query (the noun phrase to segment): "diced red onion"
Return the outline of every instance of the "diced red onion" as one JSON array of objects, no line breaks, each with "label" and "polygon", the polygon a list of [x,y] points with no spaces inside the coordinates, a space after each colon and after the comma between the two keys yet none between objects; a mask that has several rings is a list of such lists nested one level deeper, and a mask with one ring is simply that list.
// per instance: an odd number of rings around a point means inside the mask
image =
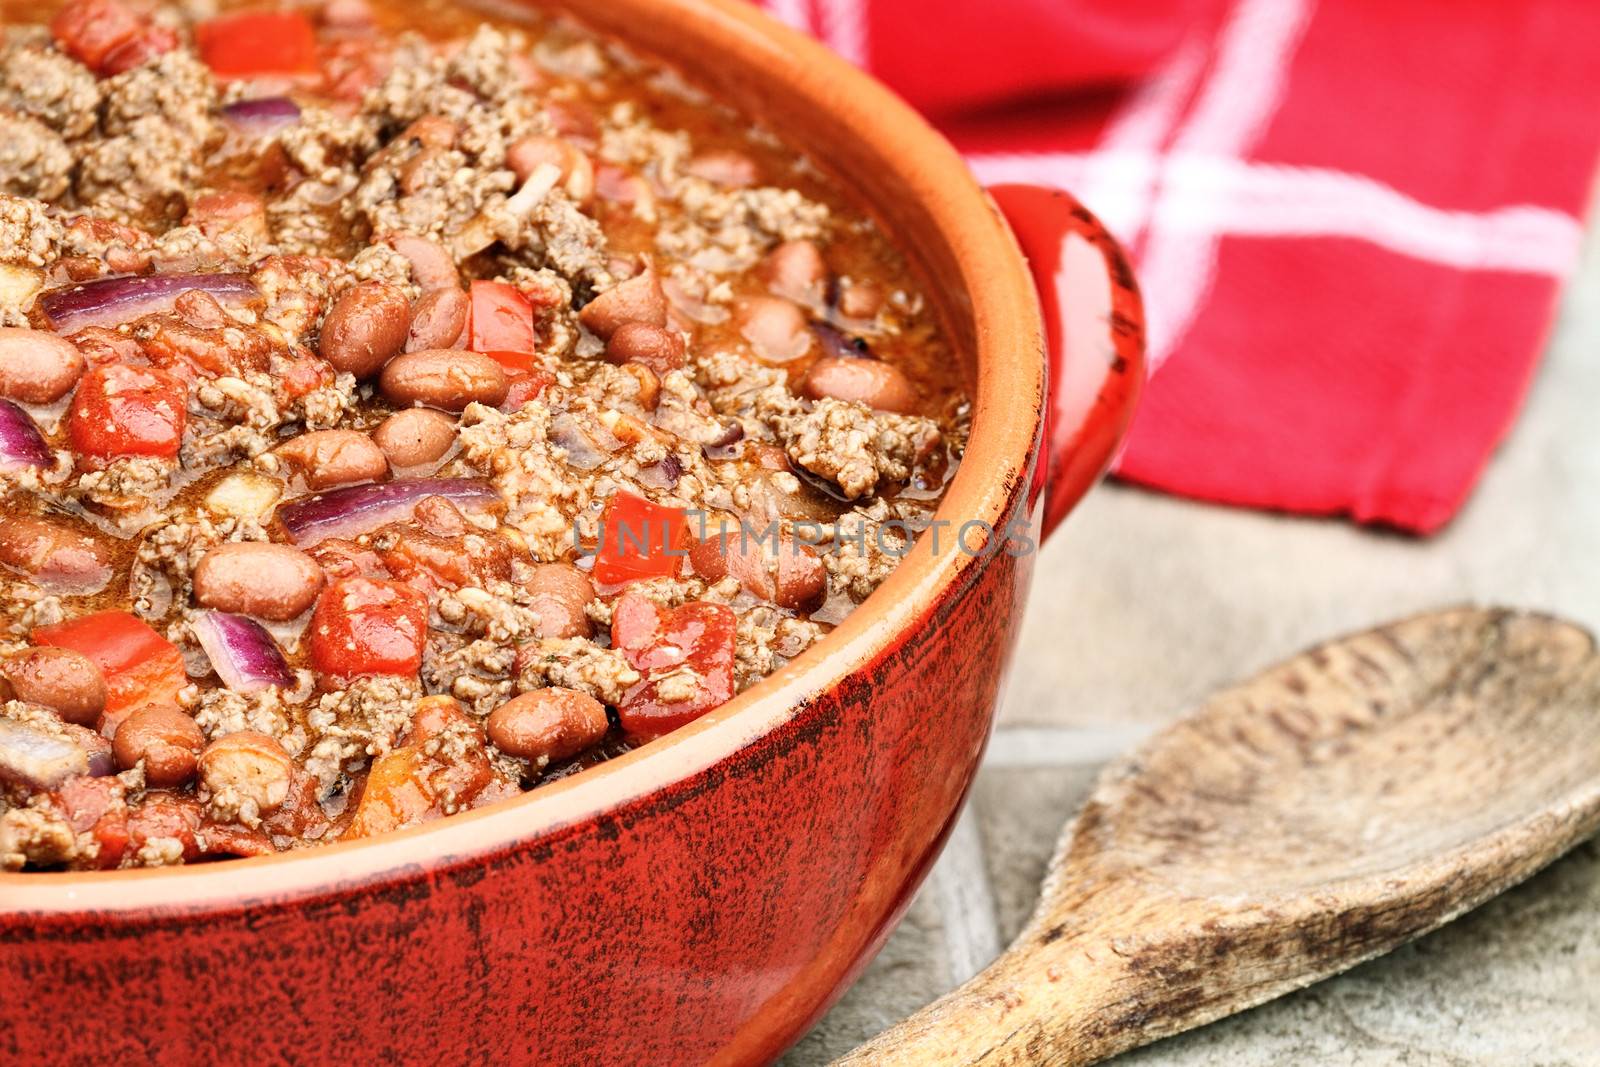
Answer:
[{"label": "diced red onion", "polygon": [[849,499],[843,493],[838,486],[805,468],[790,457],[788,463],[788,470],[802,482],[816,489],[830,499],[844,503],[850,503]]},{"label": "diced red onion", "polygon": [[709,460],[724,460],[734,458],[740,453],[737,447],[746,434],[743,424],[736,420],[731,420],[723,433],[702,445],[702,453]]},{"label": "diced red onion", "polygon": [[638,479],[646,485],[658,489],[670,490],[676,486],[683,471],[681,462],[675,454],[670,453],[657,463],[640,470]]},{"label": "diced red onion", "polygon": [[52,461],[47,443],[28,413],[12,401],[0,399],[0,472],[7,472],[29,467],[48,467]]},{"label": "diced red onion", "polygon": [[180,273],[107,278],[48,291],[39,296],[37,305],[57,333],[68,334],[90,327],[119,325],[146,315],[169,311],[178,295],[191,290],[207,292],[223,304],[237,306],[259,298],[259,291],[247,275],[232,273]]},{"label": "diced red onion", "polygon": [[579,470],[588,471],[598,468],[622,448],[622,442],[602,426],[595,424],[586,424],[569,413],[563,412],[551,420],[549,435],[551,440],[565,451],[567,465]]},{"label": "diced red onion", "polygon": [[241,130],[255,136],[264,136],[298,122],[302,110],[290,98],[279,96],[242,100],[226,106],[222,109],[223,116]]},{"label": "diced red onion", "polygon": [[71,740],[86,753],[88,764],[88,775],[92,777],[104,777],[115,773],[112,743],[92,729],[72,723],[64,723],[60,725],[69,735]]},{"label": "diced red onion", "polygon": [[8,719],[0,719],[0,777],[34,789],[50,790],[70,778],[88,774],[91,768],[88,755],[83,748],[54,734]]},{"label": "diced red onion", "polygon": [[278,508],[277,515],[297,545],[309,547],[329,538],[354,538],[386,524],[410,519],[416,503],[430,496],[445,498],[465,510],[487,510],[502,503],[498,494],[485,480],[457,478],[453,479],[424,479],[355,486],[333,490],[293,501]]},{"label": "diced red onion", "polygon": [[859,358],[871,356],[870,348],[864,339],[846,333],[829,323],[813,319],[809,324],[813,334],[818,338],[825,355],[842,358]]},{"label": "diced red onion", "polygon": [[193,622],[193,633],[218,676],[229,690],[247,695],[271,687],[292,687],[296,680],[273,637],[260,623],[246,616],[207,610]]}]

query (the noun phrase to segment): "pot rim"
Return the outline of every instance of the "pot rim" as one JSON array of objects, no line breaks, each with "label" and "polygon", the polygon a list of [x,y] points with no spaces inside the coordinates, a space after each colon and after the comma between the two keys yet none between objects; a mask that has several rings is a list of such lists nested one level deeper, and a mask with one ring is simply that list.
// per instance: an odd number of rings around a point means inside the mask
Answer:
[{"label": "pot rim", "polygon": [[[940,305],[947,328],[962,321],[977,372],[971,435],[962,461],[935,516],[956,528],[970,519],[998,525],[1030,470],[1041,428],[1045,379],[1041,314],[1033,282],[1013,233],[953,147],[898,96],[815,41],[739,0],[617,0],[598,6],[575,0],[536,0],[536,6],[574,10],[582,23],[627,42],[649,57],[688,69],[695,84],[742,79],[763,124],[783,132],[781,120],[765,113],[777,106],[825,118],[823,129],[785,140],[818,160],[837,137],[847,138],[879,166],[899,197],[912,198],[926,216],[929,237],[909,239],[883,224],[896,248],[942,243],[954,276],[935,279],[921,253],[912,254],[924,290]],[[930,551],[925,535],[883,584],[827,636],[784,668],[687,727],[591,769],[495,805],[360,841],[327,844],[277,855],[179,867],[83,872],[0,873],[0,920],[95,913],[133,919],[167,918],[354,892],[364,887],[425,877],[571,831],[594,819],[657,795],[719,763],[792,720],[812,701],[901,641],[982,560],[948,543]],[[834,174],[851,195],[881,219],[890,203],[845,174]],[[723,75],[712,77],[693,57],[718,54]]]}]

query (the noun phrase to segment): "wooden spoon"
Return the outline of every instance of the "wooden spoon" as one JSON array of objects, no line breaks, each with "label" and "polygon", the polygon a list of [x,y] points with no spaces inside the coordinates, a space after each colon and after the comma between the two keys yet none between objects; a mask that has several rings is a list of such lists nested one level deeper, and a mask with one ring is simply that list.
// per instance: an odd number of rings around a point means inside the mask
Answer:
[{"label": "wooden spoon", "polygon": [[1352,967],[1446,923],[1534,873],[1600,828],[1600,657],[1588,632],[1560,620],[1528,613],[1464,608],[1420,616],[1323,645],[1218,695],[1107,770],[1059,845],[1036,912],[1007,953],[967,984],[843,1059],[849,1064],[1084,1064],[1207,1023]]}]

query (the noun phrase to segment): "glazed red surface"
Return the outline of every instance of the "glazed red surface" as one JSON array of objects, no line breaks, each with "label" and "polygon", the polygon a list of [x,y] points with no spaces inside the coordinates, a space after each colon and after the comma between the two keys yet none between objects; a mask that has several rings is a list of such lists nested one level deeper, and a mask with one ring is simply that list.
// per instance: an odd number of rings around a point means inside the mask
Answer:
[{"label": "glazed red surface", "polygon": [[[173,888],[169,904],[101,913],[60,902],[33,912],[7,906],[0,883],[0,989],[25,992],[0,998],[0,1062],[333,1062],[609,1064],[761,1063],[775,1056],[824,1012],[882,942],[936,855],[975,773],[1021,618],[1033,557],[1002,552],[961,558],[916,618],[873,607],[888,632],[877,654],[772,727],[698,772],[666,778],[659,790],[462,857],[420,851],[418,843],[464,841],[495,812],[458,817],[462,825],[333,848],[311,862],[369,872],[274,896],[252,894],[252,873],[275,874],[298,858],[237,861],[238,895],[185,901],[185,872],[155,873],[151,886]],[[1005,412],[1034,431],[1033,460],[1013,479],[1000,517],[1036,533],[1068,510],[1110,460],[1140,379],[1138,300],[1121,259],[1096,222],[1068,199],[1037,201],[1017,222],[1042,274],[1053,248],[1085,286],[1101,270],[1100,301],[1075,290],[1061,315],[1050,457],[1064,460],[1050,480],[1035,476],[1046,413],[1036,396]],[[671,763],[696,737],[630,755]],[[408,864],[387,870],[370,857],[409,856]],[[526,798],[506,813],[532,810]]]}]

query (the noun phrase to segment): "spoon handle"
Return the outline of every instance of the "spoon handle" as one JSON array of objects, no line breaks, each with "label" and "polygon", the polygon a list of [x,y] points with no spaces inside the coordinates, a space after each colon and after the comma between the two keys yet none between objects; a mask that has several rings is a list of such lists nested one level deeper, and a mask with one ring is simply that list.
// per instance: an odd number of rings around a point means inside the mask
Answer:
[{"label": "spoon handle", "polygon": [[1149,1040],[1135,1025],[1120,1033],[1098,1024],[1107,1006],[1138,979],[1110,945],[1078,944],[1074,938],[1047,942],[1048,931],[1029,930],[991,966],[958,989],[835,1062],[835,1067],[952,1067],[978,1064],[1068,1067],[1092,1063]]},{"label": "spoon handle", "polygon": [[1591,635],[1559,620],[1533,614],[1464,608],[1421,616],[1320,646],[1215,697],[1106,770],[1062,841],[1034,917],[1005,954],[972,981],[838,1062],[935,1067],[1090,1063],[1256,1005],[1364,962],[1439,927],[1527,877],[1600,829],[1600,658]]}]

